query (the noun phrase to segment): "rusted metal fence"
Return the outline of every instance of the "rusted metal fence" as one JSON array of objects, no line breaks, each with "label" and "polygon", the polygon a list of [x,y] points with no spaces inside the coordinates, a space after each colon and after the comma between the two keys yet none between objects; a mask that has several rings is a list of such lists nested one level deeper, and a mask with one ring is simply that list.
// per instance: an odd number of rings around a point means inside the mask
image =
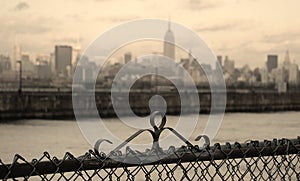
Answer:
[{"label": "rusted metal fence", "polygon": [[127,147],[122,153],[119,149],[127,144],[121,144],[114,150],[108,154],[98,151],[101,142],[109,140],[99,140],[96,144],[94,150],[90,150],[85,154],[79,157],[76,157],[70,153],[66,153],[64,157],[60,159],[51,156],[46,151],[41,158],[30,161],[25,160],[22,156],[16,154],[13,162],[9,164],[5,164],[0,159],[0,179],[49,180],[300,180],[300,137],[293,139],[277,139],[260,141],[248,141],[242,144],[238,143],[229,144],[231,143],[210,145],[206,143],[204,147],[193,145],[182,137],[175,130],[171,130],[174,134],[184,141],[186,145],[176,149],[172,146],[167,150],[163,150],[159,148],[158,139],[160,134],[165,128],[163,123],[157,128],[153,122],[154,131],[150,130],[141,130],[126,140],[128,142],[142,132],[147,131],[152,133],[154,146],[150,149],[142,152]]}]

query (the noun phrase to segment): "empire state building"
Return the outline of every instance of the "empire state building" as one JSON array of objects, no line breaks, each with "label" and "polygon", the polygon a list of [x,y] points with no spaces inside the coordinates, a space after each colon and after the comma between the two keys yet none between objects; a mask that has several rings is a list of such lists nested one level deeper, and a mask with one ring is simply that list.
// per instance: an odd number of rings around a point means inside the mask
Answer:
[{"label": "empire state building", "polygon": [[168,27],[168,29],[166,33],[165,32],[164,43],[164,51],[163,49],[164,56],[168,57],[174,60],[175,60],[175,40],[174,35],[171,29],[171,25],[169,20]]}]

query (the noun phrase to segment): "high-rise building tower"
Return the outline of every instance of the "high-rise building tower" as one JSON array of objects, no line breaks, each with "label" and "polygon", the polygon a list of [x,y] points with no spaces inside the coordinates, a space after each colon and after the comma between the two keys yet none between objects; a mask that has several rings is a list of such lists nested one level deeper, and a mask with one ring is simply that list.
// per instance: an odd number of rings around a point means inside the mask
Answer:
[{"label": "high-rise building tower", "polygon": [[268,72],[271,72],[272,70],[277,68],[278,66],[278,56],[276,55],[268,55],[267,58],[267,62],[266,64]]},{"label": "high-rise building tower", "polygon": [[72,48],[71,46],[59,45],[60,46],[55,46],[55,68],[56,74],[60,76],[64,76],[67,77],[69,73],[70,69],[72,65]]},{"label": "high-rise building tower", "polygon": [[131,62],[132,56],[131,52],[128,52],[124,54],[124,62],[125,64],[129,62],[130,60]]},{"label": "high-rise building tower", "polygon": [[50,61],[51,73],[54,74],[55,74],[56,69],[55,68],[55,56],[53,52],[51,52],[50,55]]},{"label": "high-rise building tower", "polygon": [[22,54],[21,47],[16,40],[15,43],[13,47],[13,55],[11,64],[12,70],[17,70],[16,65],[18,60],[19,62],[21,59]]},{"label": "high-rise building tower", "polygon": [[233,60],[229,60],[229,58],[230,57],[226,56],[225,57],[223,68],[223,71],[229,73],[231,75],[232,75],[235,69],[235,62]]},{"label": "high-rise building tower", "polygon": [[78,37],[76,44],[72,47],[72,64],[73,68],[76,68],[76,66],[81,56],[81,48],[82,50],[80,40]]},{"label": "high-rise building tower", "polygon": [[217,56],[216,67],[217,70],[217,66],[218,67],[222,68],[222,64],[223,60],[222,61],[223,57],[220,55]]},{"label": "high-rise building tower", "polygon": [[7,54],[7,56],[0,54],[0,73],[6,70],[11,70],[11,60],[9,56]]},{"label": "high-rise building tower", "polygon": [[291,62],[290,61],[289,51],[287,49],[283,63],[283,66],[285,70],[288,70],[290,66]]},{"label": "high-rise building tower", "polygon": [[296,84],[296,86],[299,82],[299,70],[298,66],[295,62],[294,60],[294,62],[290,64],[289,71],[288,70],[289,74],[289,80],[288,80],[290,84]]},{"label": "high-rise building tower", "polygon": [[174,35],[171,29],[171,22],[169,21],[168,25],[168,29],[166,33],[165,32],[164,43],[164,48],[163,50],[164,56],[168,57],[174,60],[175,60],[175,40]]}]

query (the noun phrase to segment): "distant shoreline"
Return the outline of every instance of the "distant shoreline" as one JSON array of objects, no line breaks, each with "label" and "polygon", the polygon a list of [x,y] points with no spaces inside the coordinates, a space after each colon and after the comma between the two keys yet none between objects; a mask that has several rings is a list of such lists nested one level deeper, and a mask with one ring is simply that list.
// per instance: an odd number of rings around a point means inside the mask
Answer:
[{"label": "distant shoreline", "polygon": [[[12,121],[17,122],[21,120],[35,120],[52,121],[68,121],[73,122],[71,121],[76,121],[76,119],[74,116],[72,117],[34,117],[18,118],[12,117],[5,119],[0,119],[0,124],[5,123],[11,123]],[[233,112],[225,112],[225,114],[244,114],[242,113],[249,114],[253,113],[260,114],[264,114],[281,113],[296,112],[300,112],[300,110],[285,110],[281,111],[272,111],[250,112],[237,112],[239,111]],[[106,120],[106,119],[117,118],[117,116],[112,116],[110,117],[101,117],[101,119]],[[179,114],[176,115],[172,114],[167,114],[167,116],[179,116]],[[201,113],[198,115],[210,115],[207,113]],[[91,118],[99,118],[96,116],[92,117],[88,117]],[[147,115],[142,115],[144,116],[148,116],[149,114]],[[87,116],[86,118],[88,118]]]},{"label": "distant shoreline", "polygon": [[[72,99],[72,92],[23,92],[22,95],[15,92],[0,92],[0,120],[34,119],[53,119],[60,120],[75,119],[74,115]],[[246,113],[258,113],[271,112],[294,111],[300,111],[300,92],[283,93],[271,92],[260,93],[246,92],[226,92],[226,113],[233,113],[237,112]],[[110,98],[110,92],[101,92],[95,94],[95,97],[88,95],[76,106],[79,106],[79,114],[83,117],[97,117],[99,112],[100,116],[104,118],[112,118],[116,117]],[[150,111],[149,106],[149,99],[156,94],[141,92],[130,95],[130,101],[131,109],[138,115],[149,115]],[[166,99],[167,107],[167,115],[179,115],[181,112],[181,103],[177,92],[163,92],[158,94]],[[200,114],[209,114],[211,109],[211,96],[210,92],[203,92],[198,93],[200,101]],[[94,98],[98,109],[92,110],[89,103]],[[196,105],[188,105],[187,110],[194,110]],[[222,105],[215,104],[217,111],[219,105],[222,112]]]}]

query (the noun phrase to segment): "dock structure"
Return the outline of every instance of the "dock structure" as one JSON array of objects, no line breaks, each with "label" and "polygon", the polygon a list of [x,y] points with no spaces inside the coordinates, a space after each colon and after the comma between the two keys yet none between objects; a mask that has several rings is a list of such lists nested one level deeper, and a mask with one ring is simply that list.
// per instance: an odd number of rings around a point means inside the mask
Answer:
[{"label": "dock structure", "polygon": [[[98,114],[102,117],[116,117],[111,99],[111,92],[108,90],[98,90],[94,93],[88,92],[76,94],[70,89],[23,89],[21,94],[15,90],[0,91],[0,119],[4,120],[11,119],[24,119],[29,118],[52,119],[70,119],[74,118],[74,102],[72,102],[72,98],[76,97],[80,99],[80,102],[77,102],[76,106],[77,110],[81,110],[83,116],[98,116]],[[300,99],[296,99],[300,96],[300,92],[295,92],[279,93],[274,91],[258,92],[231,90],[227,90],[227,93],[221,92],[215,94],[226,95],[226,112],[257,112],[280,111],[296,111],[300,110]],[[200,105],[194,104],[189,92],[185,92],[185,103],[180,101],[179,93],[175,91],[160,91],[158,95],[162,96],[165,100],[167,105],[167,114],[172,115],[180,115],[182,105],[186,109],[194,110],[195,107],[200,106],[200,113],[210,113],[212,106],[214,106],[214,110],[218,110],[218,105],[222,110],[222,100],[219,106],[217,101],[214,105],[211,104],[211,93],[208,91],[199,91],[198,94]],[[149,101],[153,95],[157,95],[158,94],[147,90],[141,90],[139,91],[133,91],[129,93],[129,103],[133,112],[138,115],[150,115]],[[96,111],[92,106],[94,105],[89,103],[95,99]],[[118,101],[122,104],[122,100],[116,100]],[[125,94],[127,93],[121,92],[119,94]]]}]

